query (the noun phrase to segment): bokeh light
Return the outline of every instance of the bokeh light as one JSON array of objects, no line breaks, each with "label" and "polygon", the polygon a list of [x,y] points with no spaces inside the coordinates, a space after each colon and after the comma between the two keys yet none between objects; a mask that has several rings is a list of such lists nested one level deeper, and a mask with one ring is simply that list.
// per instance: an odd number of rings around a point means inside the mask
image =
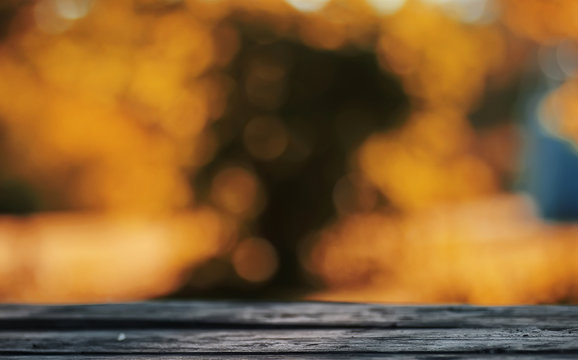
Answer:
[{"label": "bokeh light", "polygon": [[317,11],[323,8],[330,0],[286,0],[288,4],[289,4],[299,11],[308,12],[312,12]]},{"label": "bokeh light", "polygon": [[285,294],[316,299],[405,302],[460,302],[494,304],[576,302],[578,270],[576,236],[578,215],[565,210],[564,223],[544,221],[544,205],[561,208],[563,198],[574,202],[571,176],[578,142],[576,69],[578,65],[578,3],[573,0],[152,0],[121,1],[87,0],[6,0],[0,7],[0,301],[97,301],[141,299],[178,293],[174,296],[270,297]]},{"label": "bokeh light", "polygon": [[219,172],[214,179],[211,194],[214,201],[228,211],[237,214],[246,214],[254,205],[257,194],[257,183],[255,177],[246,170],[239,167],[227,168]]},{"label": "bokeh light", "polygon": [[281,121],[275,118],[269,117],[259,117],[251,120],[246,126],[244,130],[244,140],[246,148],[256,158],[264,160],[272,160],[280,156],[286,149],[288,142],[288,138],[287,131]]},{"label": "bokeh light", "polygon": [[276,271],[278,266],[278,260],[276,252],[273,246],[266,240],[258,238],[242,239],[234,251],[232,257],[233,265],[237,274],[242,278],[251,282],[262,282],[270,279]]},{"label": "bokeh light", "polygon": [[407,0],[366,0],[379,14],[388,15],[395,13],[403,7],[406,1]]}]

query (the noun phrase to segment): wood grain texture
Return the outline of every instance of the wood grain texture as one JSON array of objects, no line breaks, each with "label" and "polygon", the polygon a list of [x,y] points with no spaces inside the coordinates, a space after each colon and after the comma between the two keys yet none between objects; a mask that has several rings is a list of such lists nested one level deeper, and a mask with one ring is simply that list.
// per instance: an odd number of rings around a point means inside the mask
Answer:
[{"label": "wood grain texture", "polygon": [[55,324],[60,321],[71,327],[89,322],[97,326],[115,326],[119,324],[142,326],[146,325],[162,327],[211,326],[235,327],[251,325],[260,326],[334,327],[332,328],[349,327],[447,328],[466,327],[511,327],[530,326],[553,329],[578,326],[578,309],[574,306],[530,306],[498,307],[462,306],[388,306],[372,304],[305,302],[288,303],[282,302],[147,302],[136,304],[115,304],[60,306],[0,305],[0,327],[6,324],[14,325],[49,321]]},{"label": "wood grain texture", "polygon": [[[157,329],[124,331],[120,329],[116,332],[108,330],[92,331],[67,331],[13,332],[0,334],[0,350],[10,353],[32,353],[40,351],[47,354],[74,353],[81,349],[86,353],[104,354],[113,353],[131,354],[136,353],[203,353],[207,354],[226,353],[341,353],[406,353],[491,352],[500,353],[532,351],[578,353],[578,331],[570,330],[559,331],[535,329],[466,329],[443,330],[435,329],[318,329],[296,330],[289,329],[263,330],[248,329],[244,330],[163,330]],[[124,341],[118,341],[120,333],[124,334]]]},{"label": "wood grain texture", "polygon": [[462,354],[387,354],[323,354],[317,353],[315,354],[285,354],[281,355],[275,354],[252,354],[248,355],[240,354],[225,354],[209,355],[205,354],[197,355],[193,354],[183,355],[167,355],[159,354],[151,355],[133,354],[129,355],[117,354],[113,356],[107,355],[76,355],[72,357],[69,355],[31,355],[9,356],[2,356],[2,360],[69,360],[73,359],[84,360],[186,360],[241,360],[245,359],[270,360],[309,360],[320,359],[324,360],[331,359],[355,359],[372,360],[385,359],[408,360],[453,360],[460,359],[483,360],[501,359],[508,360],[523,360],[546,359],[550,360],[559,359],[561,360],[576,359],[576,355],[559,354],[555,353],[525,354],[474,354],[470,353]]},{"label": "wood grain texture", "polygon": [[480,359],[495,358],[518,359],[565,359],[578,358],[578,307],[568,306],[479,307],[473,306],[387,306],[374,304],[250,302],[147,302],[132,304],[57,306],[0,305],[0,357],[21,360],[50,359],[56,360],[73,359],[237,359],[249,358],[274,359],[335,359],[352,358],[375,359]]}]

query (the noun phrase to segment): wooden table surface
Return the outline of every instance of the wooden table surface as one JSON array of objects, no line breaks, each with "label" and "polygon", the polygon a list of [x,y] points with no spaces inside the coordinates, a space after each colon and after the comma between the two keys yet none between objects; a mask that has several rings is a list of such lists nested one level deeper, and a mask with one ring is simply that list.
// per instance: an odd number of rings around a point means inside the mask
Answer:
[{"label": "wooden table surface", "polygon": [[57,306],[0,305],[0,358],[25,360],[48,359],[238,359],[247,358],[270,359],[339,359],[352,358],[375,359],[389,358],[410,359],[535,359],[578,359],[578,306],[564,306],[476,307],[472,306],[397,306],[365,304],[300,302],[151,302],[124,304]]}]

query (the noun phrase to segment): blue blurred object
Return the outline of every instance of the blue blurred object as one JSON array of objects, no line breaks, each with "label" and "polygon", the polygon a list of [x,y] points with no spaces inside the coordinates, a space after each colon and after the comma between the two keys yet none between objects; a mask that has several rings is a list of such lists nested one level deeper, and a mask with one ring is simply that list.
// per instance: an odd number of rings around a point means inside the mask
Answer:
[{"label": "blue blurred object", "polygon": [[554,134],[546,129],[543,121],[540,121],[540,116],[547,116],[540,112],[540,106],[544,98],[554,89],[559,86],[560,82],[548,82],[547,79],[542,79],[535,94],[525,99],[524,110],[525,148],[523,153],[524,159],[522,187],[534,198],[541,214],[545,219],[557,221],[569,221],[578,220],[578,153],[576,147],[568,140]]}]

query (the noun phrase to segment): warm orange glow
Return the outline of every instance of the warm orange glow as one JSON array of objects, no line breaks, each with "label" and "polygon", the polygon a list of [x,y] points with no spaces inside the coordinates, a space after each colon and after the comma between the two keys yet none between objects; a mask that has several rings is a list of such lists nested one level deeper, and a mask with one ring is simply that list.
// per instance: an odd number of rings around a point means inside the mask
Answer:
[{"label": "warm orange glow", "polygon": [[[459,302],[503,304],[573,301],[578,298],[576,225],[546,224],[537,218],[530,202],[521,195],[505,195],[504,179],[516,172],[514,141],[519,131],[511,122],[483,130],[474,128],[471,117],[488,91],[507,86],[543,48],[572,44],[578,37],[576,0],[482,0],[478,1],[390,0],[137,0],[133,1],[79,0],[37,0],[21,4],[0,45],[0,146],[0,181],[5,173],[30,183],[55,213],[41,213],[22,218],[0,217],[0,301],[95,301],[140,299],[165,294],[182,285],[187,272],[215,259],[226,263],[217,275],[189,281],[208,284],[231,275],[254,286],[265,286],[283,266],[282,250],[298,249],[302,266],[327,289],[308,296],[315,299],[411,302]],[[266,177],[300,173],[304,161],[319,155],[335,131],[332,121],[363,121],[336,111],[344,104],[333,104],[327,115],[308,102],[312,119],[329,118],[325,134],[299,122],[301,111],[284,108],[297,91],[290,86],[296,61],[283,53],[242,52],[253,41],[257,50],[279,40],[304,44],[309,50],[346,57],[357,52],[373,55],[382,71],[398,78],[409,99],[408,109],[380,120],[354,149],[346,149],[344,170],[328,185],[335,217],[292,244],[279,244],[271,237],[262,235],[259,220],[271,199]],[[574,142],[578,137],[575,67],[567,48],[558,49],[559,86],[542,102],[543,126]],[[244,104],[237,122],[219,134],[219,126],[229,115],[230,96]],[[226,147],[247,152],[217,164]],[[382,125],[392,125],[399,116],[404,125],[383,130]],[[244,32],[258,34],[249,42]]]},{"label": "warm orange glow", "polygon": [[361,149],[359,161],[362,169],[367,176],[383,193],[394,201],[396,205],[406,209],[412,209],[442,203],[468,199],[497,192],[497,184],[491,169],[481,158],[471,153],[468,148],[472,140],[471,131],[465,124],[464,120],[457,113],[441,112],[417,113],[407,126],[397,133],[382,135],[376,135],[368,140]]},{"label": "warm orange glow", "polygon": [[426,106],[449,107],[464,111],[480,95],[485,79],[490,73],[503,59],[503,40],[498,31],[490,27],[469,28],[430,7],[414,2],[411,7],[404,8],[397,16],[383,20],[383,31],[377,43],[377,53],[384,67],[391,69],[402,77],[408,91],[419,100],[424,101]]},{"label": "warm orange glow", "polygon": [[514,30],[527,37],[542,42],[554,42],[566,38],[575,38],[578,34],[578,25],[575,20],[574,16],[578,10],[578,3],[571,0],[556,0],[552,1],[536,0],[532,0],[521,2],[514,0],[502,0],[501,3],[503,7],[506,21]]},{"label": "warm orange glow", "polygon": [[[190,198],[179,168],[194,146],[194,141],[207,120],[207,99],[199,83],[186,84],[185,80],[200,75],[211,60],[211,39],[208,29],[184,13],[166,15],[154,21],[149,17],[136,15],[128,3],[95,2],[94,7],[86,18],[78,21],[69,31],[56,37],[42,33],[33,27],[28,27],[4,47],[0,60],[0,71],[6,80],[0,90],[0,108],[14,134],[14,143],[24,143],[31,131],[42,135],[36,142],[33,153],[22,154],[27,160],[19,163],[29,174],[43,174],[43,179],[64,177],[70,166],[77,166],[79,171],[67,190],[79,207],[149,213],[168,210],[186,205]],[[16,52],[29,59],[24,64],[15,56]]]},{"label": "warm orange glow", "polygon": [[4,218],[0,223],[0,258],[8,260],[1,262],[0,273],[2,277],[0,284],[3,301],[16,302],[26,301],[43,302],[94,302],[131,300],[160,295],[178,286],[184,269],[219,254],[226,244],[227,234],[222,231],[227,228],[217,214],[209,210],[202,210],[197,212],[179,216],[154,220],[135,217],[129,218],[113,218],[101,215],[77,214],[48,214],[22,220]]},{"label": "warm orange glow", "polygon": [[523,199],[508,197],[480,202],[440,208],[416,213],[410,216],[350,216],[340,224],[324,232],[318,244],[307,260],[308,267],[327,281],[335,290],[313,294],[310,298],[350,301],[422,302],[496,304],[545,303],[576,296],[576,280],[578,276],[578,247],[575,241],[578,229],[574,226],[560,227],[539,224],[533,216],[527,202]]},{"label": "warm orange glow", "polygon": [[553,136],[563,137],[570,141],[574,141],[578,140],[578,122],[576,121],[578,113],[578,104],[575,99],[578,95],[578,85],[574,79],[566,83],[561,87],[549,95],[544,101],[542,106],[541,123]]}]

